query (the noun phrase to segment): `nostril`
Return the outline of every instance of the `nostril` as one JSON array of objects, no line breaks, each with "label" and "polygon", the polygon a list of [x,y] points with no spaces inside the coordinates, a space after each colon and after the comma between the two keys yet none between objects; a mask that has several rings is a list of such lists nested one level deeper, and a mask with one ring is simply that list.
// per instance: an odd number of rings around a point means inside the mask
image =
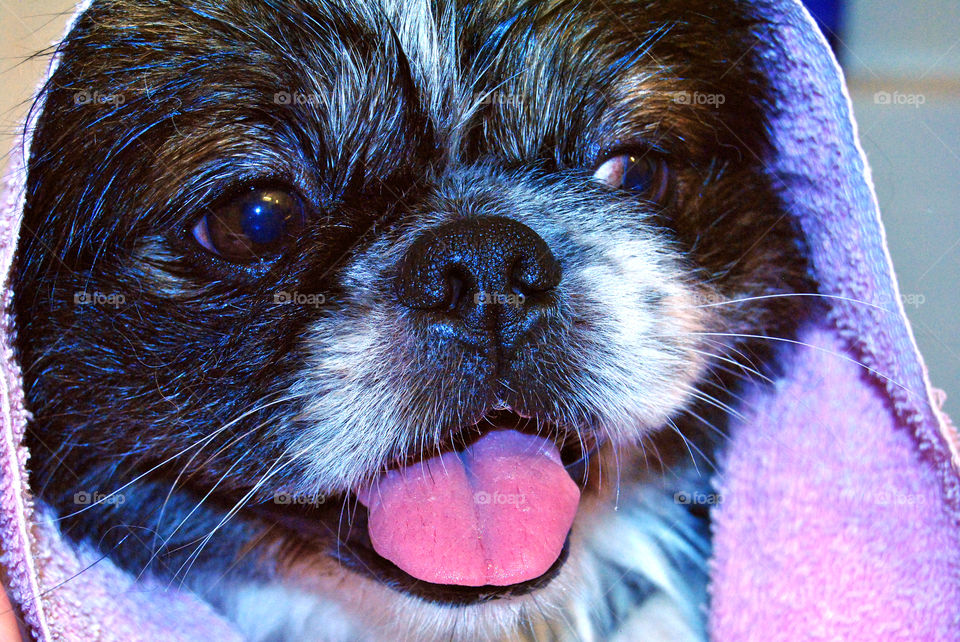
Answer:
[{"label": "nostril", "polygon": [[557,287],[561,279],[561,270],[559,264],[550,252],[545,243],[538,237],[543,247],[534,247],[532,252],[521,256],[516,259],[510,271],[510,279],[511,287],[515,292],[530,295],[545,292]]},{"label": "nostril", "polygon": [[540,292],[540,288],[532,287],[529,277],[523,270],[519,259],[514,262],[509,271],[509,287],[510,293],[516,295],[530,296]]},{"label": "nostril", "polygon": [[461,299],[465,291],[471,287],[471,280],[468,274],[461,267],[454,267],[447,271],[446,275],[448,295],[445,304],[446,311],[454,312],[459,306]]}]

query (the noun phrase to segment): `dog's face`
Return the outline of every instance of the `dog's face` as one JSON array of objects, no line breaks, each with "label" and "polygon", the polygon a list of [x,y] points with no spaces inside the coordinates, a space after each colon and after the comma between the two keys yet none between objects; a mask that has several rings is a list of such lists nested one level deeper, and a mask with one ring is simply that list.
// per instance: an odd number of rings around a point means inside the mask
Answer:
[{"label": "dog's face", "polygon": [[[792,299],[737,300],[808,289],[794,232],[764,171],[766,87],[751,65],[751,21],[730,3],[702,0],[495,2],[111,0],[95,3],[67,40],[36,132],[16,275],[18,343],[34,420],[30,434],[35,489],[58,510],[71,537],[92,539],[126,567],[190,580],[226,574],[245,587],[281,581],[304,594],[320,594],[343,618],[374,608],[377,627],[410,626],[428,616],[440,631],[506,631],[534,611],[529,595],[548,601],[587,574],[582,547],[613,506],[612,490],[650,475],[644,446],[705,403],[722,404],[722,385],[711,384],[720,363],[756,366],[732,336],[779,334],[800,315]],[[469,537],[487,538],[479,558],[448,532],[464,523]],[[77,492],[120,494],[88,507],[74,503]],[[464,502],[485,492],[493,517]]]}]

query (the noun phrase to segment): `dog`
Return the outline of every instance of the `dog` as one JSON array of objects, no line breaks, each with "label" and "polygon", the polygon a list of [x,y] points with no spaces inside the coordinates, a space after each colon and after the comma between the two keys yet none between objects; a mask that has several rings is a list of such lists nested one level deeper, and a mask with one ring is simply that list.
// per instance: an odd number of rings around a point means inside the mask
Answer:
[{"label": "dog", "polygon": [[756,23],[744,4],[711,0],[95,0],[62,43],[31,143],[26,205],[13,275],[17,346],[31,418],[28,434],[32,490],[55,511],[66,537],[96,547],[122,568],[194,590],[253,640],[460,639],[704,639],[710,506],[722,500],[711,488],[712,466],[742,385],[775,377],[779,345],[812,310],[804,247],[765,164],[772,154],[765,118],[774,98],[754,59]]}]

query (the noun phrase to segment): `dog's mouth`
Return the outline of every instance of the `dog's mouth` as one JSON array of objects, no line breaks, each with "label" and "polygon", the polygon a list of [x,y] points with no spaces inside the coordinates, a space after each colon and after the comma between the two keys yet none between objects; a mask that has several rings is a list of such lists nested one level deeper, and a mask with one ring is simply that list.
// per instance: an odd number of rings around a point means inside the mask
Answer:
[{"label": "dog's mouth", "polygon": [[[421,454],[410,455],[355,492],[318,506],[296,503],[257,508],[258,514],[299,537],[322,543],[326,551],[347,568],[400,591],[437,603],[463,605],[526,594],[546,586],[559,572],[567,559],[570,533],[588,471],[589,455],[593,449],[576,433],[543,424],[510,411],[496,411],[458,433],[446,443]],[[332,525],[329,508],[349,507],[350,516],[339,515]]]}]

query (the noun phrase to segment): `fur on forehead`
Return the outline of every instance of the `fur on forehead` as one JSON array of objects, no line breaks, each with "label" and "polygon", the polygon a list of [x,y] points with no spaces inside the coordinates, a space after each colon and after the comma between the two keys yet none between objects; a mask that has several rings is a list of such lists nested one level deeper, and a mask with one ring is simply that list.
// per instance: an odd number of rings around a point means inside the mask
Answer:
[{"label": "fur on forehead", "polygon": [[[209,199],[213,185],[249,179],[242,172],[298,173],[297,166],[318,165],[333,192],[363,172],[385,181],[400,166],[415,174],[455,161],[494,155],[506,162],[535,161],[577,166],[593,164],[606,149],[639,140],[698,158],[717,150],[732,157],[763,146],[763,128],[738,129],[734,122],[763,122],[750,70],[730,59],[750,49],[750,23],[713,1],[609,2],[602,12],[580,2],[403,2],[234,0],[230,2],[104,2],[94,6],[64,45],[63,65],[49,84],[51,110],[72,115],[57,121],[59,141],[98,141],[89,151],[105,177],[122,166],[130,180],[110,182],[101,190],[74,183],[86,178],[67,171],[63,155],[33,159],[63,177],[65,193],[100,199],[87,209],[96,217],[128,185],[139,184],[144,203],[180,202],[183,211]],[[711,92],[711,77],[726,88],[723,105],[711,108],[676,100],[679,93]],[[77,92],[122,95],[120,104],[72,105]],[[277,95],[285,92],[309,98],[304,105],[277,105]],[[277,158],[271,149],[301,149],[302,159]]]}]

